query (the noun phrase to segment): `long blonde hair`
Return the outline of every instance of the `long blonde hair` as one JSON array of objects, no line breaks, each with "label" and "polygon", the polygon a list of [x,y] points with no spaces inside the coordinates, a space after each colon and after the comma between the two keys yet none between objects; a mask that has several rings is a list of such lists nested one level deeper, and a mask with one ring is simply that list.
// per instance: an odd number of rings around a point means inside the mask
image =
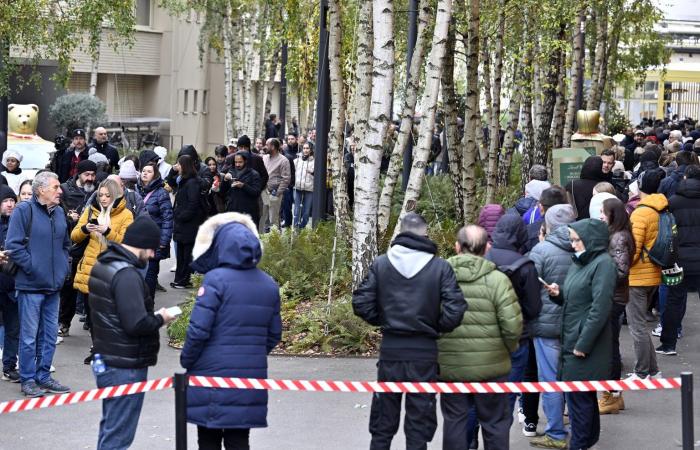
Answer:
[{"label": "long blonde hair", "polygon": [[[108,227],[110,224],[110,218],[111,212],[116,200],[124,196],[124,192],[120,184],[114,180],[110,179],[106,179],[100,183],[97,190],[98,200],[98,204],[100,207],[100,212],[97,218],[98,224],[102,225],[106,224]],[[105,188],[108,192],[112,202],[105,208],[99,202],[99,193],[102,188]]]}]

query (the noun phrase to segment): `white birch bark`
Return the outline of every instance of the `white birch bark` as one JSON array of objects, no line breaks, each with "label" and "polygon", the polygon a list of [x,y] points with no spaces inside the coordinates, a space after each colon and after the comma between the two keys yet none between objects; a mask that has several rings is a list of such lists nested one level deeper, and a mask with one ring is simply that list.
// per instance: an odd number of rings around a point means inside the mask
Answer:
[{"label": "white birch bark", "polygon": [[378,228],[379,236],[383,237],[387,230],[389,224],[393,194],[401,171],[403,155],[409,141],[412,137],[411,134],[420,84],[420,77],[424,59],[426,27],[432,16],[427,0],[420,0],[419,7],[417,38],[404,91],[404,99],[400,116],[401,123],[396,141],[391,155],[379,201],[378,220]]},{"label": "white birch bark", "polygon": [[[358,40],[357,47],[357,59],[355,71],[355,90],[353,98],[353,110],[351,115],[354,123],[354,130],[352,138],[355,145],[354,158],[357,158],[362,150],[370,111],[372,90],[373,50],[373,29],[372,25],[373,5],[372,1],[367,0],[362,2],[358,17],[358,27],[356,35]],[[358,171],[355,171],[355,183],[357,183]]]},{"label": "white birch bark", "polygon": [[450,21],[452,16],[452,0],[438,0],[437,11],[431,50],[425,68],[425,88],[421,100],[421,107],[422,117],[420,125],[418,142],[414,152],[413,162],[405,194],[401,213],[393,234],[394,238],[399,232],[401,219],[408,213],[414,212],[421,192],[422,182],[425,176],[425,169],[429,155],[435,125],[438,97],[445,60],[445,53]]},{"label": "white birch bark", "polygon": [[465,45],[467,52],[467,65],[466,76],[467,80],[466,95],[465,128],[465,132],[463,140],[462,175],[463,199],[464,203],[463,210],[465,223],[473,221],[476,211],[476,185],[475,170],[478,147],[477,135],[482,135],[479,110],[478,72],[479,59],[480,7],[480,0],[471,0],[469,8],[469,22]]},{"label": "white birch bark", "polygon": [[577,104],[577,99],[579,87],[581,82],[579,75],[580,70],[583,64],[584,54],[584,48],[582,28],[585,22],[585,8],[581,8],[578,13],[574,30],[572,54],[571,57],[571,74],[570,91],[565,118],[563,134],[563,147],[570,147]]},{"label": "white birch bark", "polygon": [[501,94],[503,63],[505,19],[507,0],[501,0],[499,3],[499,13],[497,33],[495,37],[495,45],[493,62],[492,101],[489,117],[490,121],[489,130],[489,143],[487,177],[486,204],[493,203],[496,195],[498,171],[498,158],[500,151],[500,106]]},{"label": "white birch bark", "polygon": [[378,190],[381,160],[383,152],[383,142],[390,120],[393,91],[395,58],[394,49],[394,9],[393,0],[373,0],[372,22],[374,31],[373,60],[373,70],[370,113],[362,151],[355,160],[355,169],[357,174],[355,182],[355,191],[353,245],[353,287],[357,287],[365,277],[370,266],[377,254],[377,223]]},{"label": "white birch bark", "polygon": [[[460,148],[461,144],[460,140],[461,138],[458,127],[458,109],[456,92],[454,82],[455,55],[456,39],[455,23],[451,23],[446,44],[446,53],[441,84],[445,115],[445,132],[446,144],[444,148],[449,161],[449,176],[452,183],[456,216],[459,219],[463,218],[463,204],[461,180],[461,167],[462,165]],[[459,2],[455,6],[454,16],[461,14],[457,9],[459,6]]]},{"label": "white birch bark", "polygon": [[231,19],[231,4],[227,1],[226,12],[223,25],[223,44],[224,48],[223,52],[224,66],[224,98],[225,142],[227,145],[234,136],[233,119],[233,85],[232,80],[233,76],[231,38],[232,40]]}]

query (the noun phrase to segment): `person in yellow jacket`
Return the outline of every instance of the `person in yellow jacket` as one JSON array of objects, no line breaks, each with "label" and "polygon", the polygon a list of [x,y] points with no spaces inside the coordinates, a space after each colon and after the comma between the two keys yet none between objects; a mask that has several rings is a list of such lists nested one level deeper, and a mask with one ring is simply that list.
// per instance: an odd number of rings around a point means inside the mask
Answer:
[{"label": "person in yellow jacket", "polygon": [[635,245],[635,249],[629,274],[629,300],[626,306],[626,312],[630,333],[633,339],[635,358],[634,372],[630,374],[631,378],[645,378],[649,376],[656,376],[659,372],[651,335],[646,320],[646,312],[653,296],[661,282],[661,268],[653,263],[644,249],[651,249],[658,235],[659,214],[667,208],[668,202],[665,195],[656,193],[665,174],[661,168],[646,170],[639,177],[640,202],[632,213],[630,218]]},{"label": "person in yellow jacket", "polygon": [[121,243],[127,227],[133,222],[133,214],[126,206],[123,189],[119,183],[111,179],[106,179],[99,185],[97,195],[91,205],[86,207],[77,224],[71,232],[71,239],[77,245],[89,239],[82,258],[79,263],[73,287],[83,296],[87,316],[86,325],[91,326],[88,297],[88,283],[90,274],[99,254],[107,248],[107,241]]}]

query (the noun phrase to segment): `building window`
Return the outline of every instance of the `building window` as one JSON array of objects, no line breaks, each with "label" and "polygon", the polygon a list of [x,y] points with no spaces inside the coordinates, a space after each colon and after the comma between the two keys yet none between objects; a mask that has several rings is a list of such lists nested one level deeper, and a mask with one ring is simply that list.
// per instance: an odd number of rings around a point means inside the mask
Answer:
[{"label": "building window", "polygon": [[188,114],[189,110],[188,100],[189,94],[189,90],[185,89],[184,91],[183,106],[183,112],[184,114]]},{"label": "building window", "polygon": [[198,90],[193,90],[193,113],[196,114],[198,113]]},{"label": "building window", "polygon": [[208,99],[208,91],[206,90],[202,90],[202,112],[203,114],[207,114],[208,112],[208,103],[207,105]]},{"label": "building window", "polygon": [[136,0],[135,21],[137,25],[149,27],[151,26],[151,0]]}]

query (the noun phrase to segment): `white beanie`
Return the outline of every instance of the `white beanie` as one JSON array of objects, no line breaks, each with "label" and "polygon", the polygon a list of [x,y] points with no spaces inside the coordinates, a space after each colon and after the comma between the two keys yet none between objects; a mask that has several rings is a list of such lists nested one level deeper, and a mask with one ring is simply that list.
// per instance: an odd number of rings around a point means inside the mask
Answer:
[{"label": "white beanie", "polygon": [[591,199],[589,206],[589,218],[594,219],[602,220],[602,207],[605,200],[618,197],[608,192],[602,192],[594,195]]},{"label": "white beanie", "polygon": [[96,164],[109,163],[109,161],[107,157],[103,154],[97,152],[93,152],[88,158],[88,159]]},{"label": "white beanie", "polygon": [[21,163],[23,156],[18,152],[14,150],[6,149],[2,156],[2,162],[3,166],[6,166],[7,160],[7,159],[11,157],[15,159],[19,162]]},{"label": "white beanie", "polygon": [[167,152],[168,152],[166,148],[162,146],[156,146],[153,150],[158,156],[161,159],[165,159],[166,155],[167,157]]},{"label": "white beanie", "polygon": [[525,197],[531,197],[539,201],[540,198],[543,191],[552,185],[547,181],[536,180],[532,180],[525,185]]}]

